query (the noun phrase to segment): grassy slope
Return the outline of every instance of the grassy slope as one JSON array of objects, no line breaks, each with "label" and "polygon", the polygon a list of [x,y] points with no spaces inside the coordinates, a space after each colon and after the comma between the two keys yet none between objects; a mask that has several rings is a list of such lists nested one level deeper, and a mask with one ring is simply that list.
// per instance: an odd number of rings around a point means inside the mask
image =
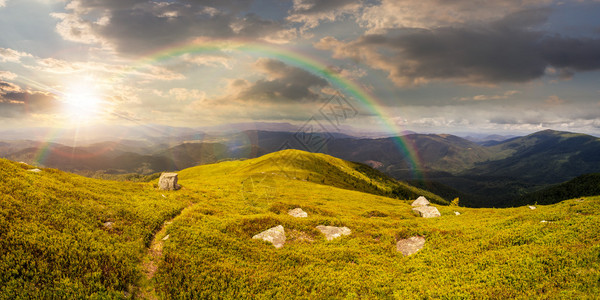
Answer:
[{"label": "grassy slope", "polygon": [[[438,206],[443,216],[435,219],[417,218],[411,214],[410,200],[399,200],[347,189],[354,184],[380,191],[394,190],[384,178],[373,180],[367,177],[359,165],[324,156],[291,151],[246,161],[227,162],[191,168],[179,173],[183,190],[167,193],[156,191],[152,184],[113,182],[89,179],[52,170],[36,173],[27,172],[25,166],[1,160],[0,269],[0,298],[58,296],[74,297],[94,295],[99,298],[120,298],[140,279],[141,259],[152,233],[164,220],[176,214],[190,202],[198,203],[182,212],[165,230],[170,238],[164,242],[163,257],[154,280],[159,295],[169,298],[235,298],[258,297],[289,298],[293,296],[310,298],[414,298],[454,296],[468,298],[552,297],[577,298],[593,297],[600,292],[600,219],[600,197],[591,197],[582,202],[572,200],[531,210],[525,207],[504,209],[475,209]],[[279,223],[285,227],[288,240],[282,250],[250,237]],[[427,239],[425,248],[413,256],[405,257],[395,251],[396,239],[419,234]],[[320,224],[350,227],[353,234],[328,242],[314,227]],[[308,218],[296,219],[286,215],[287,209],[301,207],[310,214]],[[106,230],[101,224],[108,219],[115,222],[115,230]],[[327,183],[341,188],[325,185],[315,172],[328,173]],[[455,217],[454,210],[463,214]]]},{"label": "grassy slope", "polygon": [[[164,259],[155,278],[159,294],[165,297],[200,298],[288,298],[292,297],[323,298],[414,298],[454,296],[469,298],[522,298],[540,297],[586,298],[600,293],[600,224],[599,219],[600,197],[587,198],[584,202],[568,201],[531,210],[526,207],[502,209],[475,209],[440,206],[442,218],[422,219],[411,215],[410,202],[302,181],[305,169],[297,168],[295,174],[286,174],[302,180],[290,180],[265,160],[253,160],[244,162],[230,162],[184,170],[179,174],[186,191],[207,199],[186,211],[166,229],[171,238],[164,243]],[[280,224],[284,226],[288,240],[281,250],[264,242],[250,239],[253,235]],[[419,234],[427,239],[425,248],[414,256],[404,257],[395,251],[396,240]],[[328,242],[314,227],[319,224],[350,227],[352,235]],[[309,218],[296,219],[286,214],[287,210],[299,206],[309,213]],[[454,216],[454,210],[461,212],[460,216]],[[320,159],[309,155],[304,159]]]},{"label": "grassy slope", "polygon": [[[101,298],[123,298],[132,291],[141,276],[139,263],[153,232],[167,219],[177,214],[194,199],[181,194],[158,192],[151,183],[132,183],[95,180],[46,168],[41,173],[27,172],[29,166],[0,159],[0,299],[61,297],[68,298],[94,297]],[[111,229],[104,227],[103,222],[115,222]]]},{"label": "grassy slope", "polygon": [[593,173],[579,176],[567,182],[549,187],[523,196],[512,203],[514,205],[523,205],[532,203],[545,204],[550,204],[557,203],[564,200],[576,197],[598,195],[600,195],[600,173]]}]

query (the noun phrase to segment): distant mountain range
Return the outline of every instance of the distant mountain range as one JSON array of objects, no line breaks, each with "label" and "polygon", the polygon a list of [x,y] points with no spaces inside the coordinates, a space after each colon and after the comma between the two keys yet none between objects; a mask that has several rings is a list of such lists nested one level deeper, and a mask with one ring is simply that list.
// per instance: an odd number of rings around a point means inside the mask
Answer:
[{"label": "distant mountain range", "polygon": [[360,138],[342,133],[317,132],[308,130],[288,131],[250,130],[208,134],[191,129],[162,127],[147,131],[135,131],[141,139],[126,139],[92,143],[74,147],[56,143],[6,140],[0,143],[0,157],[74,172],[86,175],[138,173],[143,174],[179,170],[201,164],[208,164],[224,160],[252,158],[289,148],[324,153],[346,160],[367,164],[397,179],[404,180],[450,199],[458,196],[462,205],[477,207],[508,206],[522,200],[524,195],[574,178],[583,174],[600,172],[600,139],[589,135],[547,130],[521,137],[489,136],[490,140],[471,138],[471,140],[448,134],[426,134],[408,133],[402,137],[402,141],[417,151],[418,160],[415,167],[405,151],[399,148],[397,139],[393,137],[377,138]]}]

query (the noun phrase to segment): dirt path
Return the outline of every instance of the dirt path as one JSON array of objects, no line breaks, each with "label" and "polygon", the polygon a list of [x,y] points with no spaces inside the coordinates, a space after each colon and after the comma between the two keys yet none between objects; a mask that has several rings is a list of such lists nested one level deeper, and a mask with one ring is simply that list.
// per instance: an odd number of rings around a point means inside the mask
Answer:
[{"label": "dirt path", "polygon": [[142,261],[142,267],[144,276],[141,280],[139,287],[139,298],[153,300],[158,299],[152,280],[156,272],[162,256],[163,243],[170,237],[166,233],[166,227],[173,222],[171,221],[180,214],[164,222],[159,231],[154,236],[145,256]]}]

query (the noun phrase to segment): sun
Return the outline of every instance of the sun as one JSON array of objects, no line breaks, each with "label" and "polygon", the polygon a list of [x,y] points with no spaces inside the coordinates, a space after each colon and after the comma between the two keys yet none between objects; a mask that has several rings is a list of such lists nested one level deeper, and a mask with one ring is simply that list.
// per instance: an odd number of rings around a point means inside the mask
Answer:
[{"label": "sun", "polygon": [[64,113],[69,121],[80,123],[87,123],[92,121],[101,115],[103,107],[102,106],[102,98],[95,87],[93,85],[86,83],[78,83],[80,84],[75,84],[68,88],[62,97],[64,109]]}]

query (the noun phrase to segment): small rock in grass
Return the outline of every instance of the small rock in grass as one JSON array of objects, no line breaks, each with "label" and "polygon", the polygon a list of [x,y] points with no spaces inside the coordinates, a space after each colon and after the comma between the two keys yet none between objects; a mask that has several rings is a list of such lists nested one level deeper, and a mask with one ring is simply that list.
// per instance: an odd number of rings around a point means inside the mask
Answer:
[{"label": "small rock in grass", "polygon": [[418,207],[421,206],[427,206],[431,203],[423,196],[419,196],[411,205],[412,206]]},{"label": "small rock in grass", "polygon": [[537,208],[534,206],[529,206],[528,205],[529,209],[534,210]]},{"label": "small rock in grass", "polygon": [[341,227],[329,226],[319,225],[315,227],[324,234],[329,241],[342,236],[345,235],[349,235],[351,234],[351,230],[347,227]]},{"label": "small rock in grass", "polygon": [[543,223],[547,223],[549,221],[543,220],[539,222]]},{"label": "small rock in grass", "polygon": [[43,171],[37,168],[33,168],[35,169],[30,169],[26,171],[32,172],[39,173],[37,172],[41,172]]},{"label": "small rock in grass", "polygon": [[439,211],[436,207],[430,206],[420,206],[413,208],[413,213],[414,213],[418,216],[425,218],[431,218],[440,217],[441,215]]},{"label": "small rock in grass", "polygon": [[282,248],[286,240],[285,231],[283,225],[279,225],[277,226],[269,229],[258,234],[253,236],[252,238],[255,239],[259,239],[272,243],[275,247],[276,248]]},{"label": "small rock in grass", "polygon": [[114,222],[106,221],[108,222],[104,222],[103,225],[105,228],[112,229],[112,228],[114,224]]},{"label": "small rock in grass", "polygon": [[425,242],[425,238],[423,237],[418,236],[414,236],[407,239],[403,239],[398,241],[396,245],[397,251],[402,253],[404,256],[408,256],[413,254],[415,253],[424,247]]},{"label": "small rock in grass", "polygon": [[166,236],[161,239],[164,241],[165,241],[169,239],[170,235],[168,233]]},{"label": "small rock in grass", "polygon": [[455,215],[458,215],[456,216],[461,215],[461,213],[456,211],[454,211]]},{"label": "small rock in grass", "polygon": [[294,208],[296,209],[289,210],[288,213],[290,215],[297,218],[304,218],[308,216],[308,214],[300,208]]}]

